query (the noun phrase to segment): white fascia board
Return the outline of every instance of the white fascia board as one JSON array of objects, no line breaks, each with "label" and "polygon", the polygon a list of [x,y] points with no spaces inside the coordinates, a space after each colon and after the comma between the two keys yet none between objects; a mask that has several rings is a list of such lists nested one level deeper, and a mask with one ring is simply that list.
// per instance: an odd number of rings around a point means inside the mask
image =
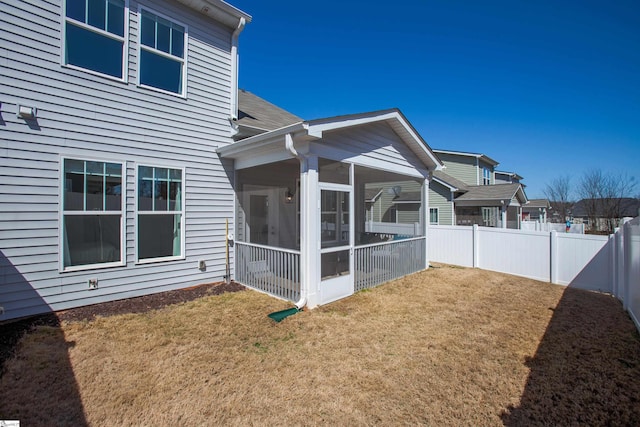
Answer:
[{"label": "white fascia board", "polygon": [[252,21],[252,16],[221,0],[177,0],[181,3],[197,11],[234,29],[238,26],[239,21],[243,18],[247,24]]},{"label": "white fascia board", "polygon": [[216,151],[222,158],[233,158],[249,150],[253,150],[259,148],[281,141],[283,136],[289,133],[293,133],[306,132],[307,124],[303,122],[298,123],[281,128],[268,132],[262,133],[239,141],[226,146],[217,148]]}]

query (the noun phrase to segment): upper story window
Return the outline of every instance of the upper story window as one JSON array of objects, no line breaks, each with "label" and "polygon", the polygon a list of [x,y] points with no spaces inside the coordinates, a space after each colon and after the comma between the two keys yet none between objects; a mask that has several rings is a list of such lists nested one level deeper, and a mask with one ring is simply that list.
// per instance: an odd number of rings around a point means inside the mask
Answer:
[{"label": "upper story window", "polygon": [[139,71],[139,84],[175,94],[185,95],[186,58],[185,56],[187,27],[174,22],[141,8],[140,15]]},{"label": "upper story window", "polygon": [[78,67],[122,80],[125,80],[125,48],[126,44],[125,15],[127,5],[125,0],[65,0],[64,40],[63,45],[64,53],[63,64]]},{"label": "upper story window", "polygon": [[489,168],[487,167],[483,167],[483,185],[491,185],[491,172]]}]

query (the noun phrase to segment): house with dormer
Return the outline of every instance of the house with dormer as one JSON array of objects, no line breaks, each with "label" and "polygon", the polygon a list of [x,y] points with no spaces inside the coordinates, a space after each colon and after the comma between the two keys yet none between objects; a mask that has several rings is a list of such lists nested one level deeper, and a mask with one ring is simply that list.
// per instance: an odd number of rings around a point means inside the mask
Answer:
[{"label": "house with dormer", "polygon": [[495,167],[500,163],[485,154],[433,149],[445,166],[443,170],[434,173],[430,192],[430,208],[433,212],[431,224],[446,225],[478,225],[490,227],[511,228],[519,228],[522,216],[522,207],[528,202],[524,189],[524,185],[520,183],[522,177],[514,173],[496,172]]}]

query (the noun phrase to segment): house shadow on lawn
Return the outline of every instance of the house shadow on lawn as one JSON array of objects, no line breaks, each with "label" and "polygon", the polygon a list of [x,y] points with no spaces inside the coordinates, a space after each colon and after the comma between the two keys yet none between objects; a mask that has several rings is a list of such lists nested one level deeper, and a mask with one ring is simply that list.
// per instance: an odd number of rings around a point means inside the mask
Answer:
[{"label": "house shadow on lawn", "polygon": [[[78,387],[69,357],[69,349],[75,344],[66,340],[57,316],[51,313],[14,321],[7,321],[0,323],[0,420],[20,420],[23,426],[47,426],[54,425],[83,426],[87,425]],[[0,295],[5,302],[9,292],[18,293],[35,306],[40,307],[47,306],[38,293],[0,250],[0,277],[2,288]],[[29,341],[29,352],[20,352],[21,342]]]},{"label": "house shadow on lawn", "polygon": [[501,416],[505,426],[544,425],[640,425],[640,338],[633,322],[623,310],[620,302],[612,296],[568,287],[556,308],[550,308],[554,313],[535,355],[525,362],[530,372],[519,406],[509,406]]}]

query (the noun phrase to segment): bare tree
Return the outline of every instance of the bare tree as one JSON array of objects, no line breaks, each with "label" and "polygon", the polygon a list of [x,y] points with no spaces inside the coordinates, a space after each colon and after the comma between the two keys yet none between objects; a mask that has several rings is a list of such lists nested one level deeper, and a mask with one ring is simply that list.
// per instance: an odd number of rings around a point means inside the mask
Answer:
[{"label": "bare tree", "polygon": [[564,222],[568,216],[571,203],[570,199],[571,187],[570,185],[571,181],[571,177],[567,175],[553,179],[550,183],[548,183],[543,191],[548,200],[549,200],[552,207],[560,216],[560,221]]},{"label": "bare tree", "polygon": [[[596,231],[600,231],[600,228],[604,228],[604,231],[612,232],[614,228],[618,226],[619,220],[622,218],[625,199],[631,196],[637,184],[635,178],[625,173],[620,173],[616,174],[612,173],[606,174],[599,169],[593,169],[585,172],[578,186],[578,193],[582,200],[583,207],[588,218],[590,226]],[[599,221],[598,218],[602,218],[602,225]]]}]

